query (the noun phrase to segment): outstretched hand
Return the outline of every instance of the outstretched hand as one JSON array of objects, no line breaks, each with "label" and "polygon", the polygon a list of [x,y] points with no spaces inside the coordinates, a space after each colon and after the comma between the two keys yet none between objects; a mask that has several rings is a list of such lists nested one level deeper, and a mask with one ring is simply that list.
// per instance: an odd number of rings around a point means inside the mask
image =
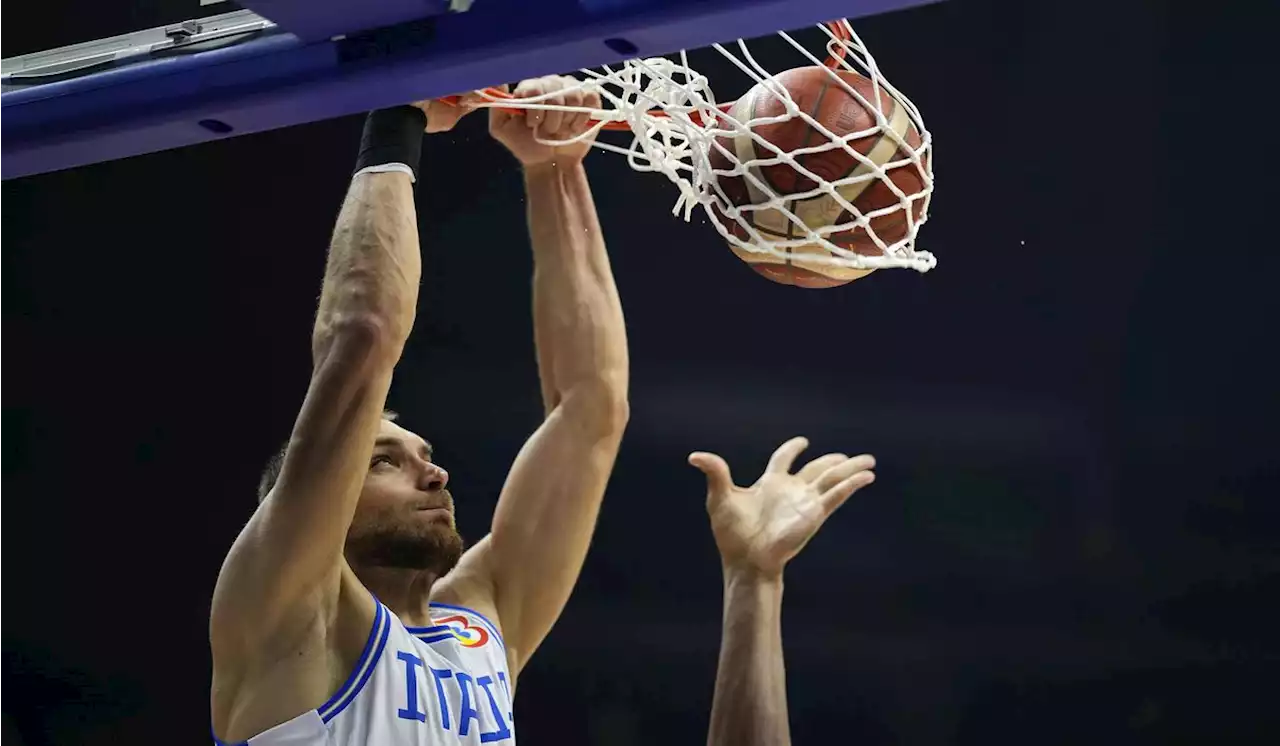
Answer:
[{"label": "outstretched hand", "polygon": [[751,487],[738,487],[733,482],[728,465],[717,454],[697,452],[689,455],[689,463],[705,473],[708,481],[707,506],[716,542],[726,567],[752,570],[768,576],[780,575],[785,564],[803,548],[830,515],[854,493],[874,480],[874,458],[869,455],[850,457],[837,453],[824,455],[809,462],[793,475],[791,469],[797,457],[808,445],[807,438],[797,437],[787,441],[774,452],[764,473]]}]

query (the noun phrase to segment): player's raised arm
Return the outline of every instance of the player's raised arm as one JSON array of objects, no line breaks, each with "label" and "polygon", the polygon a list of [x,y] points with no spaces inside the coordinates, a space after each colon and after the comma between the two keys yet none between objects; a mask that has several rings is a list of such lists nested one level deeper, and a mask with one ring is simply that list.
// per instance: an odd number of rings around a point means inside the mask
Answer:
[{"label": "player's raised arm", "polygon": [[694,453],[689,462],[707,474],[707,506],[724,573],[724,610],[722,638],[707,746],[785,746],[790,743],[781,626],[782,575],[785,564],[803,548],[829,515],[854,492],[874,480],[874,459],[867,455],[850,458],[839,453],[816,458],[793,475],[789,472],[797,456],[808,444],[802,437],[785,442],[773,455],[764,474],[748,489],[735,486],[726,463],[714,454]]},{"label": "player's raised arm", "polygon": [[[580,573],[627,418],[628,359],[623,315],[582,160],[590,146],[588,141],[558,148],[540,144],[537,139],[564,140],[584,132],[587,126],[586,114],[534,111],[515,113],[491,110],[491,131],[522,162],[528,200],[528,220],[534,255],[534,322],[540,375],[547,417],[517,456],[500,497],[490,535],[469,562],[482,560],[505,637],[513,675],[517,673],[559,616]],[[520,84],[514,93],[517,98],[563,89],[564,79],[545,78]],[[595,95],[564,91],[557,102],[572,106],[600,105]]]},{"label": "player's raised arm", "polygon": [[414,321],[421,266],[412,183],[420,152],[425,116],[420,108],[405,106],[372,113],[366,121],[359,160],[333,232],[312,338],[313,373],[286,450],[277,481],[234,543],[224,563],[215,589],[211,617],[211,637],[216,671],[261,654],[263,641],[288,634],[288,628],[310,618],[335,596],[345,537],[361,490],[393,371]]}]

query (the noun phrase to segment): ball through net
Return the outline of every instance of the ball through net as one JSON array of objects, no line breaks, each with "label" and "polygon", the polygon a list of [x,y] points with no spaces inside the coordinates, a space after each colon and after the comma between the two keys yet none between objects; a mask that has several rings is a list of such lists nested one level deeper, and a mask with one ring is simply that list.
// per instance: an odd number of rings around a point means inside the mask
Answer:
[{"label": "ball through net", "polygon": [[[714,67],[739,71],[750,89],[734,101],[718,101],[708,77],[689,65],[689,53],[625,61],[619,65],[581,70],[576,85],[599,94],[602,106],[588,110],[594,125],[580,138],[593,137],[601,130],[630,132],[630,145],[617,145],[597,136],[594,146],[621,154],[634,171],[663,173],[680,191],[672,212],[688,221],[700,207],[733,251],[763,274],[772,268],[794,265],[838,285],[881,268],[910,268],[924,273],[937,264],[931,252],[916,250],[917,233],[926,220],[933,189],[932,139],[916,106],[887,80],[847,19],[819,25],[818,53],[796,40],[799,33],[779,32],[776,37],[800,55],[798,67],[772,72],[757,62],[746,40],[711,46],[723,59]],[[493,107],[584,110],[545,103],[553,94],[516,100],[496,88],[481,92]]]}]

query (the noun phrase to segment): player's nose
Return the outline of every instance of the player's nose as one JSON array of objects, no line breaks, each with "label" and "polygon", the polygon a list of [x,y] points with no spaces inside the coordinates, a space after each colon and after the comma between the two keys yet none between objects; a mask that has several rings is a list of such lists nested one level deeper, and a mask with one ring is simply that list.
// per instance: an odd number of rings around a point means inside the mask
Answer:
[{"label": "player's nose", "polygon": [[448,482],[449,476],[447,471],[438,465],[429,462],[424,464],[420,471],[419,488],[425,491],[438,491],[444,489]]}]

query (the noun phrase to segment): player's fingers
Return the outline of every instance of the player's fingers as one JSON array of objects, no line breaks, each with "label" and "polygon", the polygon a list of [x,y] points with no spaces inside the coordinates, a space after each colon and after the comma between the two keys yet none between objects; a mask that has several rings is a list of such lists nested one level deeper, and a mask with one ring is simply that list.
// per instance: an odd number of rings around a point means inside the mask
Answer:
[{"label": "player's fingers", "polygon": [[489,124],[491,133],[504,129],[515,117],[519,116],[523,119],[523,114],[508,109],[495,106],[489,109]]},{"label": "player's fingers", "polygon": [[808,439],[797,435],[781,445],[772,455],[767,467],[767,471],[778,473],[789,473],[795,460],[809,445]]},{"label": "player's fingers", "polygon": [[543,80],[540,78],[533,78],[522,80],[511,93],[513,98],[528,98],[540,95],[544,92],[542,86]]},{"label": "player's fingers", "polygon": [[[501,128],[511,121],[517,114],[511,110],[497,105],[490,107],[489,112],[490,131],[494,132]],[[510,92],[510,86],[506,84],[493,87],[504,92]]]},{"label": "player's fingers", "polygon": [[[518,84],[513,94],[514,99],[526,99],[540,96],[545,92],[542,87],[542,81],[537,79],[523,81]],[[540,109],[525,109],[525,124],[532,129],[536,129],[545,118],[545,111]]]},{"label": "player's fingers", "polygon": [[601,98],[598,92],[591,90],[586,90],[584,93],[582,106],[589,111],[584,111],[582,115],[581,127],[580,131],[585,131],[589,129],[593,126],[591,110],[592,111],[601,109],[602,105]]},{"label": "player's fingers", "polygon": [[[563,110],[554,109],[546,111],[542,125],[537,132],[538,136],[546,138],[558,138],[567,113]],[[559,77],[552,76],[544,79],[542,86],[544,92],[552,95],[542,102],[549,106],[565,106],[563,91],[564,83]]]},{"label": "player's fingers", "polygon": [[460,96],[458,104],[460,108],[466,111],[472,111],[481,106],[490,103],[490,98],[478,91],[474,91]]},{"label": "player's fingers", "polygon": [[688,457],[688,463],[703,472],[706,476],[708,484],[708,499],[725,496],[733,487],[733,480],[727,463],[719,456],[715,454],[702,452],[693,452]]},{"label": "player's fingers", "polygon": [[847,478],[820,495],[820,502],[824,517],[828,516],[841,506],[853,493],[875,481],[875,473],[871,471],[860,471]]},{"label": "player's fingers", "polygon": [[566,137],[574,137],[586,130],[588,115],[583,109],[585,105],[585,95],[583,89],[575,87],[568,90],[565,95],[566,105],[579,110],[567,115],[564,127]]},{"label": "player's fingers", "polygon": [[810,461],[803,466],[796,475],[807,482],[811,482],[831,467],[848,459],[847,455],[840,453],[832,453],[821,456]]},{"label": "player's fingers", "polygon": [[818,475],[814,484],[819,493],[826,492],[845,480],[858,473],[868,471],[875,467],[875,459],[871,455],[863,454],[846,460],[831,466]]}]

